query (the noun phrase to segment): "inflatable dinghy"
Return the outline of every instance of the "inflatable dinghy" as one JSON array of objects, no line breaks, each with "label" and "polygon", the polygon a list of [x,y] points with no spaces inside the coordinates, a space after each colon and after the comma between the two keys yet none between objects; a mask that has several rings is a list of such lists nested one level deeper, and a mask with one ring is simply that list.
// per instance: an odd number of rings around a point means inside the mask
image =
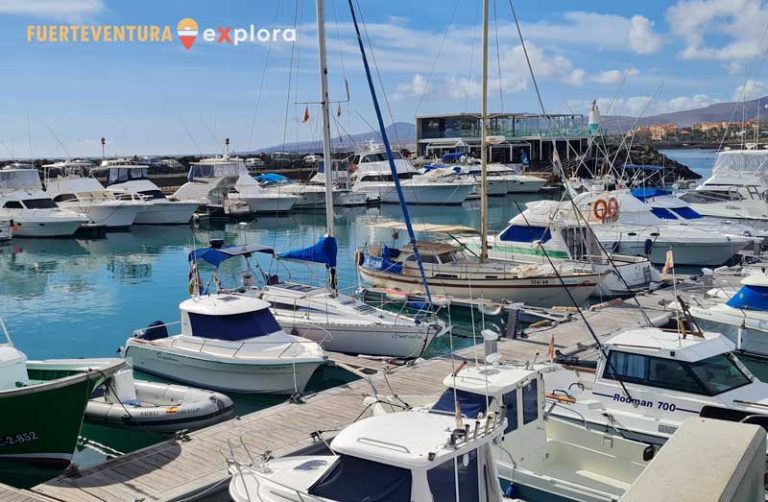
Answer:
[{"label": "inflatable dinghy", "polygon": [[159,432],[172,433],[181,430],[192,430],[206,427],[231,418],[234,411],[234,405],[231,399],[225,395],[217,392],[174,384],[134,380],[131,368],[119,372],[98,389],[88,403],[85,414],[85,422],[101,425]]}]

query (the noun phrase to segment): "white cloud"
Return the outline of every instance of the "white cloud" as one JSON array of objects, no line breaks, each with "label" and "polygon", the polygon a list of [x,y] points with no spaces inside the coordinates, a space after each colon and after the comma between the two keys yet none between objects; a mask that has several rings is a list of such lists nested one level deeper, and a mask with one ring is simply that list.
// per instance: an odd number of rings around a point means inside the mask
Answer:
[{"label": "white cloud", "polygon": [[747,100],[754,99],[768,95],[768,83],[758,80],[748,79],[747,81],[740,85],[734,90],[733,99],[735,101]]},{"label": "white cloud", "polygon": [[[761,0],[678,0],[678,2],[667,10],[667,19],[671,32],[682,40],[685,46],[679,54],[683,59],[715,60],[730,61],[751,59],[760,52],[760,45],[768,20],[768,9]],[[720,42],[715,43],[712,39]]]},{"label": "white cloud", "polygon": [[610,85],[618,85],[625,77],[630,77],[639,74],[639,71],[634,66],[623,71],[619,70],[610,70],[602,71],[596,75],[590,77],[589,81],[596,83]]},{"label": "white cloud", "polygon": [[[702,108],[723,101],[704,94],[678,96],[664,100],[654,99],[650,96],[635,96],[616,99],[604,97],[596,99],[602,116],[613,115],[618,115],[635,117],[640,116],[649,116],[686,110]],[[589,101],[570,101],[565,103],[569,112],[587,113],[591,105]]]},{"label": "white cloud", "polygon": [[103,12],[105,8],[103,0],[0,0],[0,14],[7,14],[32,17],[44,19],[61,20],[72,22],[79,22],[85,19],[90,18]]},{"label": "white cloud", "polygon": [[427,79],[427,78],[420,74],[415,74],[412,78],[410,82],[399,84],[396,88],[396,92],[392,95],[393,99],[398,99],[409,96],[414,97],[421,97],[433,94],[434,88],[432,84]]},{"label": "white cloud", "polygon": [[[480,98],[481,94],[481,82],[476,79],[472,79],[464,77],[457,77],[449,76],[444,79],[442,93],[446,97],[453,99]],[[528,85],[528,80],[524,79],[515,80],[501,79],[489,79],[488,84],[489,93],[500,92],[520,92],[526,90]]]},{"label": "white cloud", "polygon": [[628,38],[630,46],[635,53],[644,55],[658,52],[662,46],[662,38],[654,32],[653,23],[646,17],[639,15],[635,15],[630,20],[630,28],[628,34]]}]

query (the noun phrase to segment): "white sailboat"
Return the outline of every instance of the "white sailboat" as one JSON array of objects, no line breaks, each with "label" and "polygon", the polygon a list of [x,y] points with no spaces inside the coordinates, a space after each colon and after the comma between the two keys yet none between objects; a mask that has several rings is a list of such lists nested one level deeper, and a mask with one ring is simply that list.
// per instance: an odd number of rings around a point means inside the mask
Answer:
[{"label": "white sailboat", "polygon": [[313,342],[285,333],[272,315],[266,302],[245,296],[218,293],[209,295],[196,295],[180,304],[181,319],[179,333],[169,336],[166,323],[155,322],[146,329],[137,331],[121,349],[121,355],[132,362],[134,368],[152,374],[202,387],[226,392],[276,394],[301,394],[317,368],[325,364],[326,358],[320,346]]}]

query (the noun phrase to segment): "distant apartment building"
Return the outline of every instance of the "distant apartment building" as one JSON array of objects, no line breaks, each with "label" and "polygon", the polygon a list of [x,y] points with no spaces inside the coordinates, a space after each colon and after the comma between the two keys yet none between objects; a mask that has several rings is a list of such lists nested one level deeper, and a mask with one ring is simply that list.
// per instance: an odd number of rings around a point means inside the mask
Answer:
[{"label": "distant apartment building", "polygon": [[734,130],[742,130],[742,122],[717,121],[715,122],[706,122],[696,123],[692,125],[691,130],[706,133],[711,131]]},{"label": "distant apartment building", "polygon": [[667,139],[673,138],[678,136],[678,127],[673,124],[652,124],[647,126],[637,127],[632,131],[635,136],[651,140],[652,141],[663,141]]},{"label": "distant apartment building", "polygon": [[[580,114],[559,114],[546,116],[537,114],[517,113],[489,114],[489,153],[491,162],[524,163],[537,161],[550,162],[556,147],[560,159],[565,160],[574,158],[587,150],[589,134],[585,117]],[[447,153],[465,153],[476,158],[480,158],[481,124],[479,113],[457,113],[455,114],[427,115],[416,117],[416,129],[417,155],[429,158],[438,158]]]}]

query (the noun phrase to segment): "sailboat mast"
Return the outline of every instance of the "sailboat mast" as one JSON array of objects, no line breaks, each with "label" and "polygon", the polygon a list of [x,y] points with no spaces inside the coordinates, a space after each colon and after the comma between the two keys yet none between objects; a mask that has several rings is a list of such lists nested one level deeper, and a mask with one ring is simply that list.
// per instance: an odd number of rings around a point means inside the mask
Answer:
[{"label": "sailboat mast", "polygon": [[482,60],[482,99],[481,122],[481,217],[480,225],[481,243],[480,262],[486,261],[488,256],[487,241],[487,206],[488,202],[487,187],[487,136],[488,116],[487,112],[488,90],[488,49],[489,43],[488,39],[489,25],[489,0],[483,0],[483,35],[482,39],[483,43]]},{"label": "sailboat mast", "polygon": [[318,42],[320,73],[323,143],[323,157],[325,180],[325,205],[327,236],[334,237],[333,179],[330,127],[329,108],[328,79],[324,0],[316,0]]}]

